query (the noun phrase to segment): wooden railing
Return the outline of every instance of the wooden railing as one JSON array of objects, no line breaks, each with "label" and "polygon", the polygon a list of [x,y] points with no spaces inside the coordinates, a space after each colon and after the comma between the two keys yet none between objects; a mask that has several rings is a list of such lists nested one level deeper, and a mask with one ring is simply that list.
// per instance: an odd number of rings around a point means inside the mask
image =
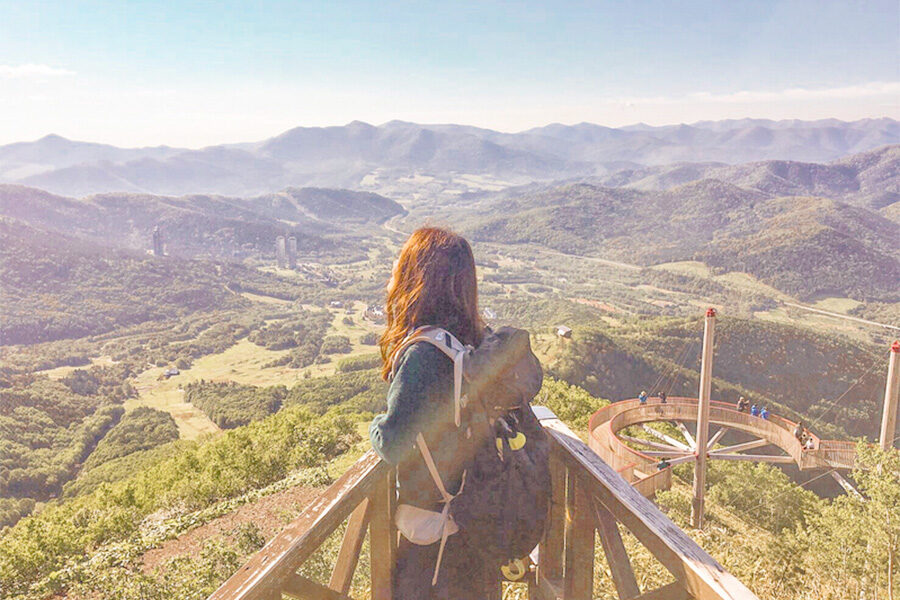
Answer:
[{"label": "wooden railing", "polygon": [[[537,600],[586,600],[591,598],[594,575],[594,547],[596,530],[620,599],[660,600],[669,599],[751,600],[757,597],[725,570],[655,506],[545,408],[540,410],[541,421],[552,440],[553,488],[549,524],[528,577],[530,598]],[[397,533],[392,518],[395,505],[395,471],[370,450],[312,504],[210,596],[209,600],[274,600],[286,596],[310,600],[347,598],[366,532],[370,538],[371,600],[392,599],[392,571],[396,554]],[[652,591],[641,592],[618,527],[621,523],[675,577],[675,582]],[[328,584],[315,582],[298,574],[297,570],[344,521],[348,520],[341,547]]]}]

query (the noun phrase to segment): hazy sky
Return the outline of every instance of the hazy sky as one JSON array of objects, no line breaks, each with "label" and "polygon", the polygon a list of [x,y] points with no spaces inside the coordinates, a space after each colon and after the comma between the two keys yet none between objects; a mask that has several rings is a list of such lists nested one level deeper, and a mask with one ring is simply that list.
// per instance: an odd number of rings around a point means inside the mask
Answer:
[{"label": "hazy sky", "polygon": [[656,124],[739,117],[852,119],[900,115],[900,2],[727,0],[719,2],[644,1],[588,2],[329,2],[127,1],[105,2],[0,0],[0,143],[34,139],[52,132],[71,138],[131,146],[163,144],[194,147],[217,143],[262,139],[298,125],[336,125],[357,119],[377,124],[396,119],[427,123],[452,122],[516,131],[553,122],[589,122],[617,126],[641,121]]}]

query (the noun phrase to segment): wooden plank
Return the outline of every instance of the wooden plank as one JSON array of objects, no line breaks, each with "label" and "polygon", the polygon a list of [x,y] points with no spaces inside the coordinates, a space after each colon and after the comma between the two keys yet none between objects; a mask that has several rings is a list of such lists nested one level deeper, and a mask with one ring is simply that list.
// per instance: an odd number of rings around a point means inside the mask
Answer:
[{"label": "wooden plank", "polygon": [[693,457],[695,453],[686,451],[676,450],[670,451],[641,451],[641,453],[647,456],[654,457],[676,457],[689,456]]},{"label": "wooden plank", "polygon": [[[622,440],[649,447],[657,450],[682,453],[686,451],[684,450],[670,445],[634,437],[622,434],[617,435]],[[641,450],[642,454],[647,452]]]},{"label": "wooden plank", "polygon": [[551,494],[547,529],[539,547],[537,576],[538,580],[545,579],[560,580],[563,576],[563,558],[565,538],[566,504],[566,468],[561,455],[561,449],[555,445],[551,450],[550,460],[551,474]]},{"label": "wooden plank", "polygon": [[729,428],[723,426],[712,436],[707,444],[707,450],[712,450],[714,446],[729,430]]},{"label": "wooden plank", "polygon": [[711,453],[709,459],[720,460],[740,461],[763,462],[785,464],[794,464],[795,460],[791,456],[769,455],[757,455],[733,454]]},{"label": "wooden plank", "polygon": [[638,597],[641,593],[635,577],[631,564],[615,519],[609,511],[599,502],[592,502],[595,519],[595,524],[617,593],[620,600],[628,600]]},{"label": "wooden plank", "polygon": [[759,600],[752,592],[711,557],[657,508],[651,501],[644,497],[580,440],[567,426],[557,419],[542,419],[542,423],[554,441],[562,447],[567,463],[589,487],[590,496],[601,502],[678,580],[683,582],[688,592],[698,600]]},{"label": "wooden plank", "polygon": [[283,583],[324,541],[328,536],[372,490],[375,486],[392,469],[370,450],[352,466],[296,519],[281,531],[210,596],[208,600],[256,600],[267,597],[273,589],[280,589]]},{"label": "wooden plank", "polygon": [[689,446],[693,448],[697,447],[696,441],[682,421],[676,421],[677,426],[687,441]]},{"label": "wooden plank", "polygon": [[741,452],[745,450],[753,449],[769,445],[771,442],[765,439],[758,439],[751,441],[724,447],[711,451],[710,454],[733,453]]},{"label": "wooden plank", "polygon": [[390,600],[393,596],[393,574],[396,558],[397,535],[393,520],[396,504],[395,472],[392,468],[388,474],[382,476],[381,480],[370,498],[371,507],[370,522],[370,542],[371,600]]},{"label": "wooden plank", "polygon": [[645,593],[634,600],[689,600],[690,596],[681,583],[676,581]]},{"label": "wooden plank", "polygon": [[351,600],[348,596],[335,591],[323,585],[295,573],[289,576],[284,582],[283,593],[294,598],[302,600]]},{"label": "wooden plank", "polygon": [[566,499],[567,517],[565,553],[565,600],[591,600],[593,580],[594,546],[594,525],[591,513],[592,505],[584,483],[570,471],[567,481],[567,495]]},{"label": "wooden plank", "polygon": [[672,446],[673,446],[687,452],[693,452],[693,449],[687,445],[643,423],[640,427],[648,433]]},{"label": "wooden plank", "polygon": [[328,587],[343,594],[348,594],[358,562],[360,553],[366,533],[369,519],[369,499],[364,499],[351,515],[344,534],[339,554],[334,566]]}]

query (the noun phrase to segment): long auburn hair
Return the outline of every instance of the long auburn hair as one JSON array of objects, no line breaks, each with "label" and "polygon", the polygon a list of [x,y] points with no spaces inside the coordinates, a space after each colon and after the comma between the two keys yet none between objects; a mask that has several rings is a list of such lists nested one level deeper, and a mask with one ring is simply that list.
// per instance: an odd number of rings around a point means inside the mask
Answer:
[{"label": "long auburn hair", "polygon": [[395,264],[387,291],[385,311],[387,327],[379,342],[382,360],[382,377],[386,380],[390,377],[393,353],[412,329],[427,325],[437,326],[447,330],[464,344],[478,345],[482,340],[484,325],[478,311],[476,268],[471,246],[463,237],[447,229],[432,227],[422,227],[413,232],[405,243]]}]

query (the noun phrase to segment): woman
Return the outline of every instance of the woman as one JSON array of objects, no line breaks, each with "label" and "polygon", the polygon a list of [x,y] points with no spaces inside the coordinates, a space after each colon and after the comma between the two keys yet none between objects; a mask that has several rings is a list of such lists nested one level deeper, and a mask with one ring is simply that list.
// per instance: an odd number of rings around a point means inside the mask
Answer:
[{"label": "woman", "polygon": [[[445,229],[426,227],[414,232],[402,248],[387,290],[386,312],[387,328],[380,341],[384,378],[391,381],[387,413],[376,417],[370,428],[370,438],[374,449],[385,460],[398,466],[399,503],[438,512],[442,509],[441,497],[421,455],[414,447],[416,435],[422,433],[446,488],[451,495],[457,493],[461,484],[466,440],[464,430],[455,425],[452,361],[435,346],[420,342],[407,347],[398,357],[393,354],[412,330],[427,325],[444,328],[464,344],[478,346],[483,337],[484,324],[479,317],[475,263],[471,247],[463,237]],[[461,530],[448,538],[434,585],[432,581],[438,557],[439,543],[416,545],[401,536],[395,573],[395,599],[402,600],[452,599],[457,600],[488,600],[500,596],[499,565],[482,564],[467,547],[466,532]]]}]

